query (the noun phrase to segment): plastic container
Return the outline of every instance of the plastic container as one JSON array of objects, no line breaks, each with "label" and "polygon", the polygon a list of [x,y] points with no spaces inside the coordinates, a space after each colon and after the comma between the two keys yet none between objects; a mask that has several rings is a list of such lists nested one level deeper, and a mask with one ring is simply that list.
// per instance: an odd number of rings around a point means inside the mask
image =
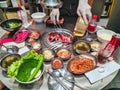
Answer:
[{"label": "plastic container", "polygon": [[88,29],[87,27],[88,32],[92,33],[96,32],[97,22],[98,16],[97,15],[93,15],[91,20],[89,24],[88,25]]},{"label": "plastic container", "polygon": [[96,34],[97,28],[96,30],[97,26],[97,20],[98,16],[97,15],[93,15],[91,20],[89,24],[88,23],[87,32],[87,37],[86,38],[88,41],[97,40],[97,35]]}]

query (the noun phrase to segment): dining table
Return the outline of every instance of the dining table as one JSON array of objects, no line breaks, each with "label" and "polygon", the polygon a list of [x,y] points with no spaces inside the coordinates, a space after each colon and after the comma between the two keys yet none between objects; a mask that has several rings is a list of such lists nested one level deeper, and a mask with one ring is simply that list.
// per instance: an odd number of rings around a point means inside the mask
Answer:
[{"label": "dining table", "polygon": [[[10,78],[7,76],[5,71],[2,71],[0,68],[0,79],[9,89],[14,90],[49,90],[48,85],[48,79],[49,75],[46,73],[44,73],[40,80],[39,80],[33,84],[26,85],[18,83],[14,78]],[[74,86],[73,90],[84,90],[82,89],[87,90],[101,90],[111,82],[116,76],[119,71],[118,69],[117,71],[116,71],[113,73],[102,79],[97,81],[94,83],[90,83],[90,82],[84,74],[76,75],[74,75],[74,77],[76,84],[77,84],[83,88],[84,89],[77,88],[79,87]],[[26,29],[30,30],[29,29],[34,31],[35,30],[39,31],[41,33],[41,37],[42,39],[42,34],[47,31],[48,32],[52,31],[55,28],[53,27],[48,27],[44,22],[42,23],[37,23],[33,21],[33,23]],[[68,30],[73,31],[74,29],[77,18],[76,17],[71,19],[71,17],[65,17],[65,21],[63,25],[58,28],[62,28],[63,30],[63,28]],[[119,56],[120,52],[120,48],[118,46],[117,53],[115,54],[115,58],[120,65],[120,54]],[[51,68],[51,64],[49,63],[44,63],[45,69],[47,69]],[[67,62],[66,60],[65,65]]]}]

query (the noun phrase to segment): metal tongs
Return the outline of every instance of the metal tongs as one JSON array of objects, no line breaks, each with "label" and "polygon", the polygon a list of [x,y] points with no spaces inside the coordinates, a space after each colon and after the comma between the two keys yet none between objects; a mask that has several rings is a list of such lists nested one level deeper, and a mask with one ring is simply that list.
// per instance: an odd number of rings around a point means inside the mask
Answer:
[{"label": "metal tongs", "polygon": [[47,75],[48,74],[57,82],[66,90],[72,90],[70,88],[65,85],[62,81],[51,73],[48,71],[50,70],[46,70]]}]

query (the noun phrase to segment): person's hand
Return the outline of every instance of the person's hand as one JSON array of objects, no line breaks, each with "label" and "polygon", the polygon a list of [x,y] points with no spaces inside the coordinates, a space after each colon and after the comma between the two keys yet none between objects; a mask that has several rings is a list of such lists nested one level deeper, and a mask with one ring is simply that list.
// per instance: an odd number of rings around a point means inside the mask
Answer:
[{"label": "person's hand", "polygon": [[91,11],[91,7],[88,3],[88,0],[79,0],[78,9],[77,7],[77,12],[78,16],[82,16],[85,23],[88,24],[88,23],[91,19],[92,15]]},{"label": "person's hand", "polygon": [[56,21],[59,21],[59,18],[60,14],[59,9],[53,9],[50,14],[50,17],[54,24],[56,24]]}]

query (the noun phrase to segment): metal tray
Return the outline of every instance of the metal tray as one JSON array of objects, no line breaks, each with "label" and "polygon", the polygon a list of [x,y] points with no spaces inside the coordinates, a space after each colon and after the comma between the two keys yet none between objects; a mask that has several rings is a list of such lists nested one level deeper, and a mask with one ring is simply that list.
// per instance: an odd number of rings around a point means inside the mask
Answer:
[{"label": "metal tray", "polygon": [[57,33],[69,35],[71,37],[72,37],[73,40],[72,32],[70,30],[61,28],[55,28],[57,29],[53,29],[51,32],[47,32],[43,33],[42,37],[42,41],[44,45],[48,48],[56,50],[57,49],[65,45],[65,46],[69,47],[72,46],[72,42],[71,44],[66,44],[59,41],[51,42],[48,40],[48,34],[52,32],[54,33],[55,31]]}]

